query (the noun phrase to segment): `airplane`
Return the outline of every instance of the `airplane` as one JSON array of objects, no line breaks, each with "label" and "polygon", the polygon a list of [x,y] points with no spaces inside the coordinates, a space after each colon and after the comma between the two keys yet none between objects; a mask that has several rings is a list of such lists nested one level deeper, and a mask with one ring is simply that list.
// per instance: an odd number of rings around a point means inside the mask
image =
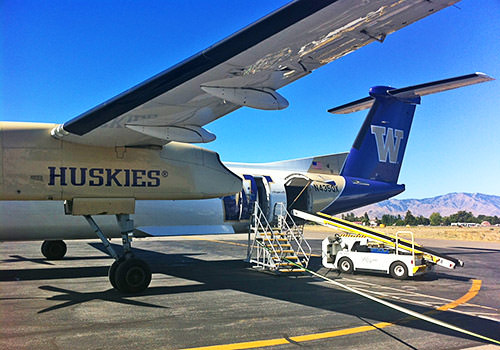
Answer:
[{"label": "airplane", "polygon": [[[145,262],[134,257],[131,248],[131,236],[153,236],[242,232],[247,230],[253,203],[259,203],[271,220],[277,203],[312,212],[338,213],[391,197],[403,191],[405,186],[396,184],[407,140],[411,120],[389,122],[393,104],[412,117],[420,88],[427,94],[436,85],[438,91],[489,80],[485,75],[475,74],[406,89],[372,88],[370,97],[356,104],[356,109],[373,105],[350,152],[260,165],[230,163],[222,164],[217,153],[191,144],[212,142],[216,136],[203,126],[242,107],[280,111],[288,106],[288,101],[276,90],[309,74],[316,69],[374,41],[381,42],[390,34],[458,1],[416,1],[408,4],[392,0],[358,3],[329,0],[316,1],[298,0],[290,3],[201,52],[92,109],[62,124],[42,123],[0,122],[0,241],[43,240],[42,253],[49,259],[62,259],[66,253],[65,239],[85,239],[99,237],[114,260],[109,272],[110,283],[121,292],[139,292],[147,288],[151,279],[150,269]],[[109,244],[108,238],[122,237],[124,253],[119,256]],[[387,113],[374,113],[380,104],[387,107]],[[382,125],[371,124],[375,114]],[[350,111],[349,105],[332,111]]]}]

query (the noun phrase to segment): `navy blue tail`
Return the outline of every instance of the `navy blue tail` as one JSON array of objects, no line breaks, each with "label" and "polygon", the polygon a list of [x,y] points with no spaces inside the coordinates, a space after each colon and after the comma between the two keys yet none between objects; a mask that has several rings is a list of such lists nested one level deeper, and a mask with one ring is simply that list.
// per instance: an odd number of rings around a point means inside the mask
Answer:
[{"label": "navy blue tail", "polygon": [[392,183],[396,183],[398,178],[416,106],[420,101],[420,96],[413,96],[406,98],[392,96],[390,92],[393,88],[381,86],[370,88],[370,94],[375,100],[368,114],[345,162],[341,175],[345,176],[361,178]]}]

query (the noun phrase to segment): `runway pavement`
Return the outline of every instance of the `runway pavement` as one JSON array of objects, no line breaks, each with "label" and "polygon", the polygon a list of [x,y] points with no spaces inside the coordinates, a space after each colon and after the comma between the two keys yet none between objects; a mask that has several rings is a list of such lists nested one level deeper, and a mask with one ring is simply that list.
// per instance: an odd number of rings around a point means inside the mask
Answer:
[{"label": "runway pavement", "polygon": [[[456,349],[488,345],[483,341],[415,319],[307,275],[293,276],[277,276],[252,270],[243,260],[246,254],[246,237],[242,235],[157,239],[138,239],[133,242],[137,255],[149,263],[154,274],[150,289],[138,295],[124,295],[110,288],[107,272],[112,260],[104,254],[98,241],[69,241],[67,258],[61,261],[46,261],[40,256],[40,242],[5,242],[0,244],[0,349],[179,349],[211,346],[215,349],[250,348],[291,349],[302,347],[314,349]],[[386,276],[371,274],[338,275],[321,267],[319,257],[312,258],[311,269],[345,284],[405,307],[495,339],[500,339],[500,272],[497,265],[500,260],[500,244],[447,241],[424,241],[424,245],[441,251],[465,261],[465,268],[453,270],[439,269],[423,277],[400,282]],[[311,241],[315,253],[320,254],[320,238]]]}]

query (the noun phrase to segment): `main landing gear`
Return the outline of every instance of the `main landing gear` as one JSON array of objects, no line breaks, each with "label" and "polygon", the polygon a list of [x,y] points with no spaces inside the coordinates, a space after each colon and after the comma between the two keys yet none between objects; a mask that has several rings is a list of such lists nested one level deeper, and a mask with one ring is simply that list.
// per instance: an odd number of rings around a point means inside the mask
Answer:
[{"label": "main landing gear", "polygon": [[49,260],[62,260],[65,255],[67,251],[67,248],[65,243],[61,240],[46,240],[48,241],[44,241],[41,247],[41,251],[44,256]]},{"label": "main landing gear", "polygon": [[115,260],[109,269],[108,275],[111,285],[116,289],[125,293],[136,293],[147,289],[150,283],[152,275],[150,268],[142,259],[135,258],[131,249],[131,237],[134,227],[133,221],[128,214],[117,214],[116,216],[122,237],[123,253],[120,257],[112,247],[103,233],[92,217],[91,215],[83,215],[102,242],[109,253]]}]

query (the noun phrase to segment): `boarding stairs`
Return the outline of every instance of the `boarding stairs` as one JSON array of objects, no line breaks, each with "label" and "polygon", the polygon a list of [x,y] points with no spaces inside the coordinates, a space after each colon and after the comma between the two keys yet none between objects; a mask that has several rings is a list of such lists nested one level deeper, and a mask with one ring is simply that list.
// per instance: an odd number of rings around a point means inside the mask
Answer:
[{"label": "boarding stairs", "polygon": [[279,273],[300,273],[306,271],[311,255],[311,248],[303,234],[303,226],[298,226],[288,212],[284,203],[277,203],[275,210],[275,220],[270,223],[265,214],[257,203],[255,203],[249,234],[249,240],[247,261],[253,264],[252,268]]},{"label": "boarding stairs", "polygon": [[378,231],[372,228],[360,225],[344,220],[319,212],[315,215],[293,209],[292,214],[297,217],[328,227],[338,229],[351,235],[359,235],[384,244],[384,245],[394,247],[397,251],[402,250],[407,251],[413,254],[421,254],[425,260],[446,268],[453,269],[458,266],[463,267],[464,263],[460,260],[432,250],[417,244],[413,240],[407,240]]}]

